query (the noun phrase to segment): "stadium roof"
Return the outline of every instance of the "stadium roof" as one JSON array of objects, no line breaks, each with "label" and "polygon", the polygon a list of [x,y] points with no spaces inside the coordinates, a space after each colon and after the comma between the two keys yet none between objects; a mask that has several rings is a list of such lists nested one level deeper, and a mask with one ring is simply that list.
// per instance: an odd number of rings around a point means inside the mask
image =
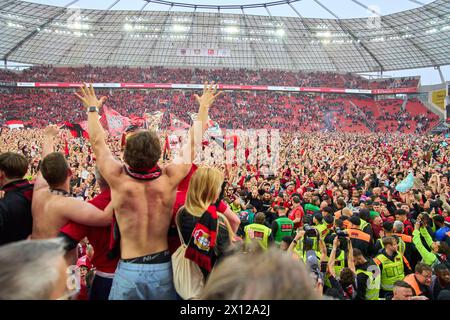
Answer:
[{"label": "stadium roof", "polygon": [[[335,18],[331,19],[304,18],[293,4],[298,1],[275,1],[292,9],[297,17],[283,17],[271,15],[271,5],[262,6],[268,14],[264,16],[247,14],[246,7],[241,7],[242,14],[227,14],[227,8],[210,8],[210,12],[203,12],[194,6],[190,12],[176,11],[169,1],[153,1],[148,2],[168,2],[168,10],[158,11],[138,10],[103,10],[81,9],[73,7],[78,1],[74,0],[65,7],[52,6],[16,0],[0,0],[0,58],[10,61],[33,64],[119,66],[211,67],[249,68],[346,72],[364,72],[397,70],[445,65],[450,64],[450,0],[438,0],[410,10],[381,16],[358,0],[348,0],[363,8],[373,12],[373,17],[365,18],[342,19],[321,0],[313,1]],[[118,0],[112,2],[111,9]]]}]

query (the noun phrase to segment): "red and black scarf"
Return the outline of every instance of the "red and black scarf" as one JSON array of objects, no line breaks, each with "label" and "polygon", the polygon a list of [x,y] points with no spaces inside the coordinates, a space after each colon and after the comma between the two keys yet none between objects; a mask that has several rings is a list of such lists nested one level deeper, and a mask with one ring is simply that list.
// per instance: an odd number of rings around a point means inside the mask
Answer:
[{"label": "red and black scarf", "polygon": [[216,244],[218,225],[218,218],[216,206],[210,206],[200,218],[193,230],[188,246],[186,250],[185,257],[195,262],[200,267],[209,272],[211,271],[215,261],[215,257],[214,248]]},{"label": "red and black scarf", "polygon": [[162,173],[162,172],[159,166],[157,165],[152,168],[135,168],[125,165],[124,166],[124,170],[127,175],[138,180],[153,180],[160,177]]}]

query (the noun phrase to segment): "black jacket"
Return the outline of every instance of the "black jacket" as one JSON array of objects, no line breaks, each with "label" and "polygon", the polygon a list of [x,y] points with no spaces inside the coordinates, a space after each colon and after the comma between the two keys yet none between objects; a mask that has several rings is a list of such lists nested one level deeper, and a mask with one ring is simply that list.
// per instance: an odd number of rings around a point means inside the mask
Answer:
[{"label": "black jacket", "polygon": [[2,189],[5,193],[4,198],[0,200],[0,246],[8,243],[26,239],[32,232],[32,222],[31,203],[33,191],[33,185],[28,182],[28,180],[19,180],[5,185]]}]

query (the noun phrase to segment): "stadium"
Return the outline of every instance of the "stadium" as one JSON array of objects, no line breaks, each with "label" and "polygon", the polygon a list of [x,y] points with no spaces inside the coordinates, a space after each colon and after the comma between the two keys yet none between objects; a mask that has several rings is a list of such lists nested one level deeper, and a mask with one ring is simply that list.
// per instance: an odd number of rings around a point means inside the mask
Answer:
[{"label": "stadium", "polygon": [[[190,0],[174,2],[162,0],[42,1],[0,0],[0,274],[0,299],[5,300],[319,300],[449,300],[450,288],[450,129],[450,1],[378,1],[346,0],[212,1]],[[33,281],[30,273],[40,273],[43,281]]]}]

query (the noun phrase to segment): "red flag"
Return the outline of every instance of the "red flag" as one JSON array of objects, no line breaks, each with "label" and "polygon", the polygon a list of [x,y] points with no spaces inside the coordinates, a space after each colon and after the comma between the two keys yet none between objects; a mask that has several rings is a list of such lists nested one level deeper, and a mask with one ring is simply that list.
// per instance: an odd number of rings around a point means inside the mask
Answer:
[{"label": "red flag", "polygon": [[131,119],[131,124],[134,125],[141,127],[144,127],[146,123],[146,119],[143,117],[132,116]]},{"label": "red flag", "polygon": [[104,112],[100,120],[101,123],[107,127],[108,131],[111,135],[116,137],[121,135],[125,130],[131,123],[131,120],[127,117],[121,115],[116,111],[114,109],[103,106]]},{"label": "red flag", "polygon": [[165,144],[164,146],[163,157],[164,160],[168,160],[170,155],[170,146],[169,139],[168,135],[166,135]]},{"label": "red flag", "polygon": [[64,148],[65,152],[64,152],[66,157],[70,156],[69,155],[69,151],[67,139],[68,138],[64,137],[65,149]]}]

